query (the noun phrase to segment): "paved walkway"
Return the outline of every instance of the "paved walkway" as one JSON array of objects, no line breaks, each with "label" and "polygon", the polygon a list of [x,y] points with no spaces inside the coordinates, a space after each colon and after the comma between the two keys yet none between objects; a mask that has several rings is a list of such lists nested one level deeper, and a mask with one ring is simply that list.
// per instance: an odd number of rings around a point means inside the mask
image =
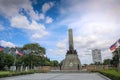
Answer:
[{"label": "paved walkway", "polygon": [[0,78],[0,80],[108,80],[110,79],[106,79],[101,76],[97,73],[36,73],[34,74],[27,75],[17,76],[4,78]]}]

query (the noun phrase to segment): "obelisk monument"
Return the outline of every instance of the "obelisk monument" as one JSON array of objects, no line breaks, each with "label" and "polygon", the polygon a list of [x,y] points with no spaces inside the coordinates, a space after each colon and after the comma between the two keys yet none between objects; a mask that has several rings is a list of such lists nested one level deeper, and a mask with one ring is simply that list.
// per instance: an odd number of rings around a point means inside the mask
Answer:
[{"label": "obelisk monument", "polygon": [[68,31],[68,35],[69,39],[68,37],[69,41],[69,50],[67,50],[66,56],[62,63],[62,65],[61,69],[64,70],[80,70],[81,66],[81,64],[77,54],[77,52],[78,51],[74,50],[73,35],[72,29],[69,29]]},{"label": "obelisk monument", "polygon": [[69,39],[69,51],[70,49],[74,50],[73,45],[73,36],[72,29],[69,29],[69,35],[68,33]]}]

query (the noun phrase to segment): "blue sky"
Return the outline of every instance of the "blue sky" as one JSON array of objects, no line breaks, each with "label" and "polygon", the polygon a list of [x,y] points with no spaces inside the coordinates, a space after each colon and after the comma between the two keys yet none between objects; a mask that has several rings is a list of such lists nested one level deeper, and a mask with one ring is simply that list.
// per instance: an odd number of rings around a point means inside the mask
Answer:
[{"label": "blue sky", "polygon": [[47,52],[46,55],[52,60],[56,60],[60,61],[64,59],[65,57],[66,52],[68,48],[68,29],[71,28],[73,29],[74,41],[74,46],[76,50],[77,48],[78,55],[80,59],[82,64],[86,64],[92,63],[91,50],[96,48],[101,49],[102,54],[102,58],[103,60],[109,58],[113,57],[112,56],[111,52],[109,51],[109,47],[116,41],[120,38],[120,30],[119,32],[120,24],[120,1],[118,0],[0,0],[0,33],[1,31],[0,38],[0,45],[6,47],[12,47],[16,46],[21,47],[25,44],[30,43],[34,43],[32,42],[38,43],[42,46],[46,48]]}]

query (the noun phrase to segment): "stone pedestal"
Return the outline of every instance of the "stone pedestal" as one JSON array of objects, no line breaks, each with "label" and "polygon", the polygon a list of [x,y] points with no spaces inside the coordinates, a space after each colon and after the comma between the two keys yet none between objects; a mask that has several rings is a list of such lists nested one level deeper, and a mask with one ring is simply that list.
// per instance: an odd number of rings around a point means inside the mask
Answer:
[{"label": "stone pedestal", "polygon": [[[71,53],[71,54],[67,52],[66,57],[63,61],[61,69],[64,70],[80,70],[81,68],[81,64],[77,54],[76,53],[74,54]],[[75,50],[74,52],[76,52]]]},{"label": "stone pedestal", "polygon": [[73,54],[68,54],[70,55],[66,55],[66,57],[63,62],[62,69],[63,70],[80,70],[81,66],[80,62],[77,55]]}]

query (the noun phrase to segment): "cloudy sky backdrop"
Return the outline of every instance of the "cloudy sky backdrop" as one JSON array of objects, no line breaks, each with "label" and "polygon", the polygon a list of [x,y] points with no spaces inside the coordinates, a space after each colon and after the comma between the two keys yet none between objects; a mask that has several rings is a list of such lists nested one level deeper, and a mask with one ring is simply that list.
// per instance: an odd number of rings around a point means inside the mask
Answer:
[{"label": "cloudy sky backdrop", "polygon": [[65,57],[66,52],[68,48],[68,29],[71,28],[73,29],[74,41],[74,46],[77,51],[82,64],[87,64],[92,63],[91,50],[94,49],[101,49],[102,57],[103,60],[108,58],[112,58],[112,55],[110,51],[109,52],[109,47],[116,41],[120,38],[120,33],[119,28],[120,30],[120,0],[0,0],[0,45],[6,47],[16,47],[14,46],[22,47],[24,44],[31,43],[35,42],[46,48],[47,56],[48,57],[52,60],[56,60],[60,61],[64,59]]}]

